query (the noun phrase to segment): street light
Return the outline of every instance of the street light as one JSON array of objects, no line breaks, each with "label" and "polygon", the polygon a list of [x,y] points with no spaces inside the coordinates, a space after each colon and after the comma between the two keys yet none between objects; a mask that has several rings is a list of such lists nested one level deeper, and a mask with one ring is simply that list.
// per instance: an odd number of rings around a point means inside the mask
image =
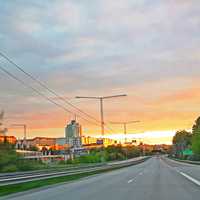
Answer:
[{"label": "street light", "polygon": [[103,104],[103,100],[106,99],[114,98],[119,97],[123,97],[128,95],[125,94],[121,94],[121,95],[105,96],[101,97],[91,96],[90,97],[86,96],[76,96],[76,98],[80,98],[91,99],[98,99],[100,102],[100,108],[101,124],[101,135],[104,136],[104,124],[105,126],[104,119],[104,115]]},{"label": "street light", "polygon": [[111,124],[116,124],[123,125],[124,129],[125,143],[127,142],[127,136],[126,138],[127,132],[127,124],[139,123],[141,121],[128,121],[124,122],[111,122]]}]

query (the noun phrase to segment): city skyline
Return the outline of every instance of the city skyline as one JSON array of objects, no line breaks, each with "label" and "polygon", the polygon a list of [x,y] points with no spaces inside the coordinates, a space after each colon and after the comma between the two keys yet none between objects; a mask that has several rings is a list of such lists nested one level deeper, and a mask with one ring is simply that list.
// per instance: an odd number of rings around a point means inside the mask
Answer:
[{"label": "city skyline", "polygon": [[[156,1],[149,3],[145,1],[127,1],[127,5],[121,0],[116,2],[104,0],[100,2],[60,1],[55,1],[50,4],[46,3],[37,3],[33,1],[22,1],[0,1],[1,10],[0,17],[0,33],[1,45],[0,52],[4,53],[16,63],[39,80],[42,81],[68,101],[99,120],[99,105],[97,101],[75,99],[76,95],[103,96],[124,93],[129,96],[121,99],[106,100],[105,105],[105,123],[115,131],[108,130],[105,136],[118,137],[123,131],[122,127],[109,124],[110,121],[140,120],[141,124],[128,125],[128,133],[143,135],[149,143],[156,141],[169,142],[177,129],[191,129],[195,120],[200,114],[199,103],[200,105],[199,83],[200,67],[199,46],[200,42],[198,33],[200,29],[200,16],[198,8],[200,5],[199,1]],[[13,123],[27,123],[29,137],[41,135],[53,137],[62,136],[67,122],[74,118],[74,114],[69,114],[53,105],[19,83],[9,78],[4,72],[0,71],[0,109],[5,111],[4,123],[8,126]],[[50,98],[60,103],[61,101],[43,88],[32,81],[3,58],[0,56],[0,65],[23,80],[28,84],[35,87]],[[76,117],[83,127],[84,134],[93,135],[100,135],[100,127]],[[17,137],[21,135],[22,130],[13,130]],[[75,112],[68,104],[66,107]]]}]

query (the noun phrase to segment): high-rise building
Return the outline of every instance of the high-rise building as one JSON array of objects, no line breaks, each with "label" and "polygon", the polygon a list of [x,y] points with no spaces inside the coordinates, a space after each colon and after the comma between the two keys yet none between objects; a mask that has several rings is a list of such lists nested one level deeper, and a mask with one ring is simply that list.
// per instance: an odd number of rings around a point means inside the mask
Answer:
[{"label": "high-rise building", "polygon": [[68,144],[72,147],[75,148],[80,148],[82,145],[81,138],[82,132],[81,125],[74,120],[72,120],[71,123],[66,126],[65,131],[65,135],[67,143]]}]

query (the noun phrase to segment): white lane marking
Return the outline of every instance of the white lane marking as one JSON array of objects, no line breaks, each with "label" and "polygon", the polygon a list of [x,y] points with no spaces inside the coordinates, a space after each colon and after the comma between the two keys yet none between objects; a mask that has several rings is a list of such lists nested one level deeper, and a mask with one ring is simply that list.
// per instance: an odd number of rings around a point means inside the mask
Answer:
[{"label": "white lane marking", "polygon": [[196,185],[200,186],[200,181],[199,181],[196,179],[184,173],[179,171],[179,173],[189,180],[196,184]]},{"label": "white lane marking", "polygon": [[133,182],[133,179],[132,179],[127,182],[129,183]]},{"label": "white lane marking", "polygon": [[183,176],[192,182],[199,186],[200,186],[200,181],[192,177],[187,174],[182,172],[178,169],[175,167],[173,167],[166,163],[162,160],[162,161],[165,165],[173,170],[175,170],[175,171]]},{"label": "white lane marking", "polygon": [[173,170],[177,171],[176,168],[171,166],[163,160],[161,159],[160,161],[167,167]]},{"label": "white lane marking", "polygon": [[139,175],[143,175],[143,172],[140,172],[139,174],[134,177],[134,178],[129,180],[128,183],[132,183],[134,180],[135,182],[135,180]]}]

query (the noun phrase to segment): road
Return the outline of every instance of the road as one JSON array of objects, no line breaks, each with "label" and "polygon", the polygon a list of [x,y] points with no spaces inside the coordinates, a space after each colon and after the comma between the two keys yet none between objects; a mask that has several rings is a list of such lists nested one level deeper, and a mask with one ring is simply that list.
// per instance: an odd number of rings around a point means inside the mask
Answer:
[{"label": "road", "polygon": [[184,200],[190,200],[199,199],[200,195],[200,178],[200,166],[196,166],[187,164],[180,163],[166,159],[156,158],[156,157],[148,160],[143,163],[129,167],[114,171],[82,179],[83,180],[51,187],[47,189],[30,192],[7,199],[20,200],[64,200],[68,199],[73,200],[112,200]]}]

